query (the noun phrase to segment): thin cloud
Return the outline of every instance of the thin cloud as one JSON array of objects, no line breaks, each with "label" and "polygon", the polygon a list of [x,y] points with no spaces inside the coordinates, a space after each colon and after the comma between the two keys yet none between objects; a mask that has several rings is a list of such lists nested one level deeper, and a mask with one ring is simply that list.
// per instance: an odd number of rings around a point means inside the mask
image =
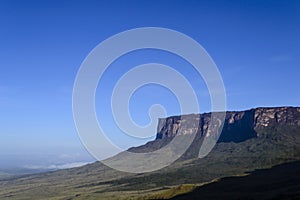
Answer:
[{"label": "thin cloud", "polygon": [[71,168],[78,167],[88,164],[92,163],[90,162],[71,162],[73,163],[59,164],[53,164],[45,166],[41,165],[27,165],[23,167],[27,169],[40,170],[49,170],[66,169]]}]

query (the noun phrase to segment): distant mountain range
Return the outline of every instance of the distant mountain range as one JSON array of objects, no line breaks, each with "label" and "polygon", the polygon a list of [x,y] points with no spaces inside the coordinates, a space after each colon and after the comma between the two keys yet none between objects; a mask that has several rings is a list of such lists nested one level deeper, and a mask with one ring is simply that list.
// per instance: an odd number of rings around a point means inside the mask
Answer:
[{"label": "distant mountain range", "polygon": [[[192,144],[184,154],[173,164],[160,170],[148,173],[134,174],[116,171],[98,162],[80,167],[52,172],[2,179],[0,183],[0,199],[122,199],[161,199],[178,198],[195,199],[199,191],[216,193],[219,186],[214,187],[210,186],[209,182],[215,182],[221,185],[223,189],[221,194],[229,195],[227,199],[231,197],[239,197],[235,199],[243,199],[247,196],[239,196],[241,190],[237,188],[235,193],[230,184],[223,184],[224,177],[239,176],[245,176],[251,171],[258,169],[265,169],[280,164],[300,161],[300,107],[277,107],[275,108],[258,108],[245,111],[231,112],[226,112],[224,126],[218,142],[211,152],[204,158],[198,158],[198,152],[204,137],[209,133],[208,125],[211,113],[189,115],[188,117],[176,116],[159,120],[156,140],[147,143],[139,147],[129,148],[130,152],[147,152],[156,150],[166,145],[176,136],[185,137],[196,130],[197,134]],[[270,176],[276,185],[277,174],[266,171],[259,171],[259,178],[243,177],[235,183],[235,179],[229,179],[230,183],[243,185],[239,183],[251,180],[251,187],[244,191],[250,195],[255,193],[258,188],[252,186],[256,183]],[[281,195],[288,195],[290,190],[294,195],[295,189],[277,190],[275,186],[271,196],[266,195],[264,199],[280,199]],[[278,184],[289,184],[280,181],[288,181],[292,179],[284,179],[278,175]],[[293,179],[293,184],[295,188],[299,188],[299,179]],[[122,162],[122,153],[112,158]],[[291,166],[289,171],[295,170]],[[285,175],[292,176],[292,172]],[[300,164],[294,164],[292,165],[296,167]],[[189,122],[188,118],[194,119]]]}]

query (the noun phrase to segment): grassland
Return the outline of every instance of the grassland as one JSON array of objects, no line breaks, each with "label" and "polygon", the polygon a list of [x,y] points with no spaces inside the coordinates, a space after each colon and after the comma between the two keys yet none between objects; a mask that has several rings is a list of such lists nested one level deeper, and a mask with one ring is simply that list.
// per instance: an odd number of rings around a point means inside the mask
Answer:
[{"label": "grassland", "polygon": [[[186,193],[191,191],[200,185],[211,181],[226,177],[237,175],[243,175],[248,172],[257,169],[269,168],[278,164],[300,160],[300,132],[299,127],[287,127],[268,128],[260,131],[260,137],[251,139],[238,143],[218,143],[213,150],[207,157],[200,159],[190,156],[180,159],[170,166],[155,172],[139,174],[133,174],[116,171],[105,166],[98,162],[91,164],[82,167],[24,176],[3,178],[0,181],[0,199],[23,199],[21,200],[43,199],[62,200],[79,199],[161,199],[174,197],[179,194]],[[196,155],[197,148],[193,147],[189,150],[189,155]]]}]

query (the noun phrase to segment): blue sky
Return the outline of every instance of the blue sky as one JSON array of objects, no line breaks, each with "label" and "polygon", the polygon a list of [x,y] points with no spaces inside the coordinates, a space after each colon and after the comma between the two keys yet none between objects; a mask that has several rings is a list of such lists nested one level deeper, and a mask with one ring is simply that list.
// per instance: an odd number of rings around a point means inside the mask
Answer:
[{"label": "blue sky", "polygon": [[[205,48],[217,65],[223,78],[227,93],[227,109],[232,110],[241,110],[261,106],[279,106],[284,105],[299,106],[300,102],[299,84],[300,64],[300,1],[152,1],[32,1],[0,0],[0,157],[5,162],[14,162],[18,159],[5,161],[8,156],[36,156],[39,161],[43,160],[40,155],[51,155],[55,158],[62,157],[58,162],[81,161],[91,160],[78,138],[72,116],[72,89],[76,74],[82,62],[91,50],[102,41],[115,34],[129,29],[149,26],[170,28],[181,32],[193,38]],[[99,113],[99,118],[103,118],[109,131],[116,131],[107,107],[109,92],[118,77],[132,66],[149,62],[163,63],[172,66],[188,77],[192,84],[199,83],[195,88],[200,101],[200,110],[205,111],[211,110],[203,81],[190,70],[187,63],[175,56],[164,52],[150,50],[130,54],[116,61],[104,78],[105,86],[98,88],[97,99],[97,107],[100,111],[102,106],[105,111]],[[152,103],[161,103],[165,105],[169,116],[178,113],[176,98],[169,93],[153,86],[143,88],[133,96],[130,105],[131,116],[140,124],[146,124],[149,119],[146,112]],[[121,139],[120,145],[132,145],[129,141]],[[69,156],[70,160],[62,160]]]}]

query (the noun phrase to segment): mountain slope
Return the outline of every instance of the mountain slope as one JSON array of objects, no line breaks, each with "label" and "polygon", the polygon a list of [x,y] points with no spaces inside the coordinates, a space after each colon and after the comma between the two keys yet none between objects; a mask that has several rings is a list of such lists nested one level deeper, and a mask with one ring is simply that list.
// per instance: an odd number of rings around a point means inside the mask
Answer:
[{"label": "mountain slope", "polygon": [[[236,142],[234,138],[241,138],[239,137],[232,137],[235,141],[227,140],[229,141],[220,140],[208,156],[201,159],[197,159],[200,144],[203,138],[203,134],[198,134],[193,143],[186,153],[173,164],[161,170],[149,173],[137,174],[132,174],[116,171],[105,166],[99,162],[87,165],[82,167],[39,174],[29,175],[17,178],[9,179],[4,179],[0,181],[0,199],[108,199],[148,199],[153,197],[153,195],[169,190],[169,189],[182,184],[199,184],[220,178],[240,174],[257,169],[268,168],[283,163],[300,160],[300,129],[298,124],[300,121],[300,108],[294,108],[285,107],[281,108],[273,108],[255,109],[263,111],[254,118],[248,117],[253,115],[245,115],[246,111],[242,112],[228,112],[222,134],[235,135],[240,135],[247,134],[251,126],[255,132],[255,136]],[[163,137],[143,145],[129,150],[138,152],[151,151],[167,144],[173,137]],[[252,126],[247,119],[250,119],[257,126]],[[248,127],[246,133],[243,130],[243,124]]]}]

